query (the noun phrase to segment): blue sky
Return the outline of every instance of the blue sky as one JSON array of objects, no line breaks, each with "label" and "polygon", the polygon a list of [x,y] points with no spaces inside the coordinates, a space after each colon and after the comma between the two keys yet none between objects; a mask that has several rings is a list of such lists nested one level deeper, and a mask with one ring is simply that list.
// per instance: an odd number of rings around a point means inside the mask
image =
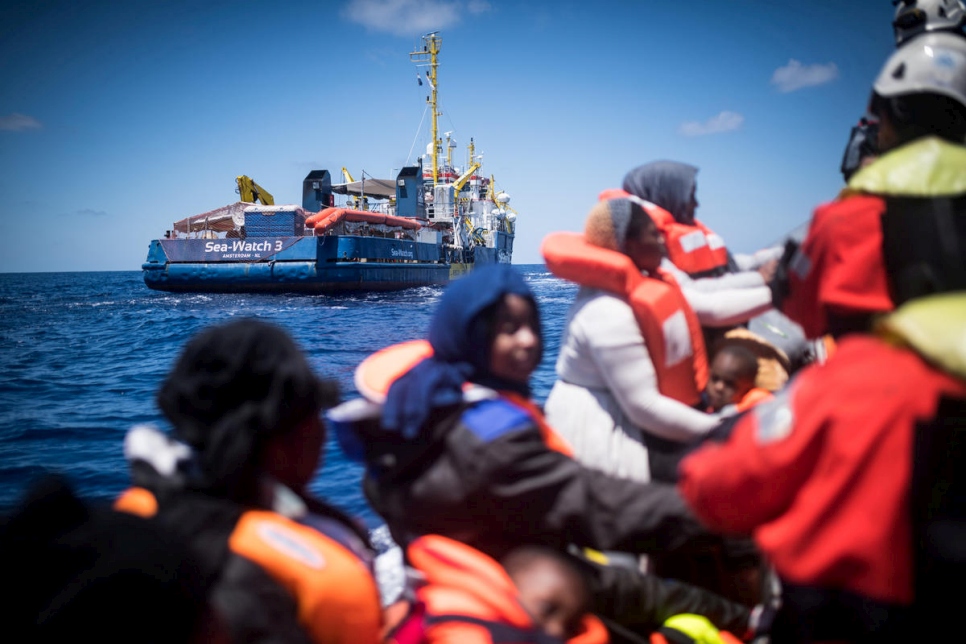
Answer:
[{"label": "blue sky", "polygon": [[0,7],[0,272],[139,270],[149,244],[175,220],[235,202],[235,176],[248,174],[283,203],[300,203],[303,176],[316,167],[382,177],[414,159],[430,139],[425,112],[426,86],[419,87],[410,55],[426,32],[438,30],[443,41],[440,66],[441,130],[453,132],[461,165],[470,136],[519,216],[514,263],[540,263],[539,241],[553,230],[578,230],[601,189],[618,186],[627,170],[654,159],[675,159],[698,166],[698,215],[737,252],[752,252],[807,220],[815,205],[833,198],[843,183],[838,168],[849,130],[863,113],[873,79],[893,47],[890,0],[724,0],[656,1],[362,0],[291,2],[37,0]]}]

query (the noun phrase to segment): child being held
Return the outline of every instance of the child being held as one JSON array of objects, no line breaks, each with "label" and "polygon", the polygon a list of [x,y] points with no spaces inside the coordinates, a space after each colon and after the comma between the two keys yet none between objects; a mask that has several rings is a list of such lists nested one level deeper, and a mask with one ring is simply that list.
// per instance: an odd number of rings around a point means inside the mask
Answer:
[{"label": "child being held", "polygon": [[759,366],[757,356],[749,349],[736,343],[725,342],[717,352],[710,366],[708,382],[705,389],[704,396],[709,412],[718,413],[730,405],[735,405],[735,411],[742,411],[772,396],[770,391],[755,386]]}]

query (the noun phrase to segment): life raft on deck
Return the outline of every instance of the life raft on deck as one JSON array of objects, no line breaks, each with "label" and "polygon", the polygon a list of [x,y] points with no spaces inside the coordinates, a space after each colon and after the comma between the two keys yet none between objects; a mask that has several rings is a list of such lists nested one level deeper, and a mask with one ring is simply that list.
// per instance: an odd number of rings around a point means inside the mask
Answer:
[{"label": "life raft on deck", "polygon": [[318,233],[324,233],[342,221],[355,222],[364,222],[413,230],[418,230],[422,227],[419,222],[411,218],[398,216],[375,212],[333,207],[329,207],[307,217],[305,221],[305,226],[313,228]]}]

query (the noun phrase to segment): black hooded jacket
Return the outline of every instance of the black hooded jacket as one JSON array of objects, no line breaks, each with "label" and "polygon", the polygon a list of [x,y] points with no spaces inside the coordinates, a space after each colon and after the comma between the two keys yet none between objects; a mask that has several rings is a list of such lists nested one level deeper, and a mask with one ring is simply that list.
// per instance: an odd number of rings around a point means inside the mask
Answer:
[{"label": "black hooded jacket", "polygon": [[[382,430],[376,420],[356,423],[355,430],[365,446],[366,475],[363,488],[372,507],[386,520],[396,542],[404,546],[421,534],[439,534],[461,541],[497,559],[518,545],[539,544],[565,550],[572,546],[637,553],[700,551],[716,540],[699,525],[673,486],[620,479],[586,467],[548,446],[537,422],[526,410],[504,397],[497,397],[433,411],[419,436],[410,441]],[[593,569],[595,612],[642,633],[656,629],[668,616],[683,612],[705,614],[717,627],[742,634],[748,627],[749,610],[698,588],[662,580],[627,567],[586,564]]]}]

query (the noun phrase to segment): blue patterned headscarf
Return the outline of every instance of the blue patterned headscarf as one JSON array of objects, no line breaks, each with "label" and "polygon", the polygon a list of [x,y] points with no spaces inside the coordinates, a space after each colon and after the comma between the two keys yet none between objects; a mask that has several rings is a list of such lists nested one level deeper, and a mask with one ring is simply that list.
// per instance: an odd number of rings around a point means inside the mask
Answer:
[{"label": "blue patterned headscarf", "polygon": [[460,403],[462,399],[462,385],[468,381],[499,389],[514,390],[529,396],[528,386],[496,379],[490,372],[491,313],[506,295],[513,294],[529,299],[536,306],[533,295],[523,277],[507,263],[477,268],[450,284],[444,293],[431,320],[428,337],[435,355],[422,361],[393,383],[388,392],[383,411],[383,425],[385,429],[399,432],[406,438],[415,437],[433,409]]},{"label": "blue patterned headscarf", "polygon": [[691,196],[695,186],[698,168],[687,164],[671,161],[655,161],[635,168],[628,172],[623,179],[623,189],[633,195],[657,205],[671,213],[677,222],[681,222],[683,214],[690,207]]}]

